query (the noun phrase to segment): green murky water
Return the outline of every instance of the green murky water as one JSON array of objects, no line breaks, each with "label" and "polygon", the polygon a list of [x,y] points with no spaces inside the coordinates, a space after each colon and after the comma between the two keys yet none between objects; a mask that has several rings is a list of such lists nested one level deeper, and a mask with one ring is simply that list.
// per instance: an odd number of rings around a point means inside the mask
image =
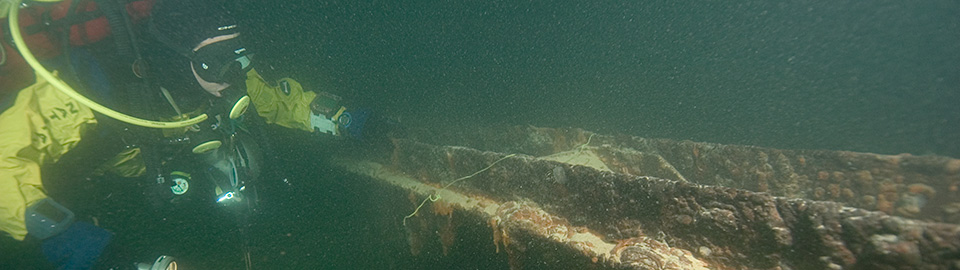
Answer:
[{"label": "green murky water", "polygon": [[[935,154],[960,157],[960,21],[960,3],[953,1],[807,1],[780,3],[768,1],[683,3],[675,1],[476,1],[468,3],[445,1],[243,1],[239,13],[249,28],[245,38],[257,52],[261,72],[297,78],[307,89],[329,91],[376,109],[413,126],[449,129],[494,124],[526,124],[555,127],[577,127],[599,132],[782,148],[812,148],[887,153]],[[214,269],[240,269],[244,266],[241,246],[246,243],[256,269],[451,269],[466,266],[485,269],[507,268],[502,258],[478,257],[468,244],[447,259],[412,259],[400,228],[369,223],[362,217],[386,212],[360,180],[318,165],[325,153],[301,149],[286,149],[267,171],[261,212],[251,217],[241,235],[234,218],[209,207],[173,209],[167,220],[142,211],[135,195],[113,197],[109,228],[125,235],[116,238],[136,254],[168,249],[188,261]],[[3,239],[3,259],[18,268],[41,262],[27,250],[37,247]],[[486,241],[486,236],[463,232],[465,241]]]}]

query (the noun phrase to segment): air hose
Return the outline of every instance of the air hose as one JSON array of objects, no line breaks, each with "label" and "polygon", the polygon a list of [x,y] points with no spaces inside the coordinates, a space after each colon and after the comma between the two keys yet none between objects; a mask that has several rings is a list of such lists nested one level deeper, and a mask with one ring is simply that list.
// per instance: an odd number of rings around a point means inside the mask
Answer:
[{"label": "air hose", "polygon": [[31,67],[38,74],[49,83],[64,94],[97,112],[107,116],[129,124],[145,127],[156,128],[177,128],[191,126],[206,120],[208,116],[205,114],[186,120],[170,122],[150,120],[135,117],[113,110],[95,102],[78,93],[72,88],[43,67],[28,48],[21,34],[18,17],[19,10],[22,0],[12,0],[8,16],[11,35],[16,46],[23,58]]},{"label": "air hose", "polygon": [[111,29],[111,35],[113,35],[114,41],[116,44],[116,52],[122,56],[128,58],[134,58],[134,53],[131,48],[132,44],[131,37],[129,34],[127,24],[124,16],[126,13],[124,6],[113,0],[96,0],[94,1],[102,11]]}]

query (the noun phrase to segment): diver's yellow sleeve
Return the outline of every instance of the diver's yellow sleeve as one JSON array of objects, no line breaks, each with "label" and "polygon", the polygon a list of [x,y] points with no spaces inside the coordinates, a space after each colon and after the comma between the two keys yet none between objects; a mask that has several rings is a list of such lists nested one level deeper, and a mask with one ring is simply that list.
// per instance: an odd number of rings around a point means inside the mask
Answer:
[{"label": "diver's yellow sleeve", "polygon": [[264,79],[254,70],[248,71],[246,83],[248,94],[255,106],[258,114],[265,119],[267,123],[276,124],[281,126],[313,132],[310,122],[310,105],[317,93],[303,90],[301,85],[293,79],[285,78],[278,80],[276,86],[272,86],[266,83]]},{"label": "diver's yellow sleeve", "polygon": [[24,221],[24,211],[27,205],[46,197],[41,181],[40,166],[46,162],[55,162],[78,143],[82,134],[87,130],[94,127],[97,123],[91,110],[65,95],[41,78],[37,78],[37,83],[20,91],[11,107],[0,113],[0,229],[18,240],[22,240],[27,233]]}]

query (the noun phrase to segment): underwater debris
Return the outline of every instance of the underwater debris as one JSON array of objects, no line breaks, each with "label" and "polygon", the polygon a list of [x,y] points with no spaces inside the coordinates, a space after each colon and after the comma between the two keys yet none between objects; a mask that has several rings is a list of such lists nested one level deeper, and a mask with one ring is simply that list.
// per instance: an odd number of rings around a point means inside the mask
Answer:
[{"label": "underwater debris", "polygon": [[568,181],[566,174],[563,167],[561,166],[555,166],[552,172],[552,176],[555,183],[561,185],[565,185]]}]

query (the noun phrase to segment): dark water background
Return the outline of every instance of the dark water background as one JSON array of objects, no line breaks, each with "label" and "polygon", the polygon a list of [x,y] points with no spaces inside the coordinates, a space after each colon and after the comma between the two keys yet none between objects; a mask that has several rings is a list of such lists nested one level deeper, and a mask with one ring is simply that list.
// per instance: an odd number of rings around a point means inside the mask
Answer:
[{"label": "dark water background", "polygon": [[274,65],[281,74],[291,74],[309,87],[331,91],[390,113],[408,123],[449,128],[462,125],[525,124],[554,127],[576,127],[606,133],[774,147],[849,150],[883,153],[941,154],[960,158],[960,5],[957,1],[841,1],[762,1],[380,1],[249,1],[244,16],[251,24],[250,40],[263,60]]}]

